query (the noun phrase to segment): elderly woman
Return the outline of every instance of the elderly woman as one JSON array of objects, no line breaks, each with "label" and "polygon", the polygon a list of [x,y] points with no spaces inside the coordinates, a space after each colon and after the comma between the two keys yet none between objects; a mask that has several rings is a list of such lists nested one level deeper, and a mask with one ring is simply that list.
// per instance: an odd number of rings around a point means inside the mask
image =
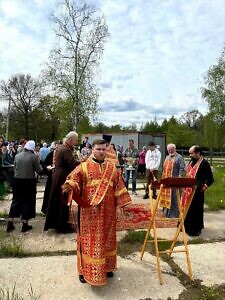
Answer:
[{"label": "elderly woman", "polygon": [[42,171],[38,157],[34,154],[35,145],[35,141],[31,140],[24,145],[24,150],[15,156],[14,167],[14,177],[13,194],[13,198],[9,213],[9,220],[7,226],[7,232],[12,232],[15,228],[13,221],[15,217],[20,217],[23,223],[21,231],[26,232],[32,229],[32,226],[28,224],[29,219],[34,218],[36,213],[36,174],[35,172],[39,173]]},{"label": "elderly woman", "polygon": [[63,198],[61,187],[64,183],[68,175],[78,164],[78,163],[74,156],[74,146],[76,145],[78,136],[75,131],[70,131],[64,139],[64,144],[60,145],[55,153],[54,161],[55,167],[52,173],[52,184],[49,201],[44,229],[45,231],[49,229],[55,229],[59,233],[68,233],[73,231],[69,222],[69,208],[65,202]]}]

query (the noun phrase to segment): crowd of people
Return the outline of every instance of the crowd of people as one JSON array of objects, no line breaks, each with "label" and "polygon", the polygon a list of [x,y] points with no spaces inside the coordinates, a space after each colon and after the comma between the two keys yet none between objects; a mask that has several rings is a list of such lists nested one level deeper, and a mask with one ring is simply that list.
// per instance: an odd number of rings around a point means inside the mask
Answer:
[{"label": "crowd of people", "polygon": [[[0,195],[4,194],[4,181],[7,181],[9,187],[12,191],[13,196],[8,218],[7,232],[11,232],[15,229],[14,218],[21,218],[22,223],[21,232],[33,230],[28,221],[36,216],[36,189],[39,176],[47,176],[42,208],[42,213],[46,216],[43,231],[53,229],[58,233],[69,233],[74,231],[74,227],[71,223],[70,216],[70,211],[72,199],[76,201],[78,209],[77,218],[77,263],[80,283],[87,282],[92,285],[105,285],[107,277],[112,277],[116,267],[116,219],[119,215],[123,215],[123,207],[131,202],[131,197],[128,191],[130,179],[132,188],[131,193],[137,196],[137,176],[146,176],[144,199],[149,199],[149,185],[154,181],[160,179],[159,169],[163,159],[160,150],[152,140],[139,151],[135,145],[133,140],[129,138],[127,147],[124,151],[121,145],[115,145],[111,143],[112,135],[103,135],[101,139],[94,140],[91,144],[87,136],[77,149],[78,137],[77,132],[71,131],[64,137],[63,142],[53,142],[49,144],[43,141],[39,146],[32,140],[16,142],[6,142],[0,136],[0,154],[1,158],[0,175]],[[174,177],[187,177],[196,178],[198,183],[192,202],[185,220],[185,230],[189,235],[198,236],[204,227],[203,217],[204,205],[204,192],[214,181],[209,163],[204,159],[200,146],[193,146],[189,148],[190,163],[186,166],[183,157],[177,153],[175,144],[167,144],[167,150],[168,154],[163,163],[161,178]],[[164,215],[168,218],[178,217],[179,212],[177,202],[176,189],[163,189],[160,196]],[[186,203],[189,196],[190,190],[180,191],[182,203]],[[157,191],[153,189],[152,197],[157,198]]]}]

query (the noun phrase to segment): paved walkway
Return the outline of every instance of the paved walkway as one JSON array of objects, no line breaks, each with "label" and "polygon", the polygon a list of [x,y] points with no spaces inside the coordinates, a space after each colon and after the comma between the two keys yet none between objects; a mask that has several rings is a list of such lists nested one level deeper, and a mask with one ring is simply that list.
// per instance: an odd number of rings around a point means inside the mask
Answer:
[{"label": "paved walkway", "polygon": [[[76,248],[76,234],[57,235],[53,232],[43,232],[43,228],[44,218],[40,216],[32,221],[34,228],[31,232],[24,234],[20,233],[20,224],[16,224],[16,231],[11,235],[22,241],[24,250],[32,252],[38,252],[43,256],[23,258],[9,258],[0,260],[0,287],[8,288],[12,289],[15,283],[17,292],[26,299],[30,299],[29,290],[31,285],[35,295],[40,296],[40,300],[49,299],[110,299],[154,299],[178,299],[179,296],[186,288],[167,263],[161,262],[164,283],[162,287],[158,281],[156,266],[156,258],[152,255],[146,252],[142,261],[140,259],[140,253],[135,253],[125,258],[118,257],[118,270],[113,278],[109,279],[106,286],[102,287],[92,287],[87,284],[81,284],[78,280],[76,268],[76,255],[44,256],[43,251],[74,251]],[[209,243],[201,244],[193,244],[189,245],[190,256],[193,273],[193,279],[197,279],[207,286],[225,283],[224,271],[225,267],[225,211],[213,213],[205,213],[205,228],[200,237]],[[174,254],[173,257],[175,263],[186,273],[186,259],[184,254]],[[38,186],[37,203],[37,212],[40,212],[43,193],[43,183]],[[159,237],[169,238],[172,233],[172,229],[164,229],[159,229]],[[0,201],[0,211],[8,210],[10,203],[10,197],[5,201]],[[133,197],[134,203],[146,202],[142,198],[144,191],[140,190],[137,196]],[[118,232],[118,239],[124,235],[124,232]]]}]

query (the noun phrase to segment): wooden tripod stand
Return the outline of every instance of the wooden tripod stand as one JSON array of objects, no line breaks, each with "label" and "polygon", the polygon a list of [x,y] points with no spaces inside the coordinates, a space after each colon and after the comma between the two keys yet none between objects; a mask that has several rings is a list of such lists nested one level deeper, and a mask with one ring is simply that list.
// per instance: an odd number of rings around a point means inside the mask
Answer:
[{"label": "wooden tripod stand", "polygon": [[[169,177],[161,180],[153,182],[149,187],[150,209],[151,215],[143,246],[141,252],[141,258],[142,260],[148,242],[154,242],[156,258],[157,260],[157,268],[160,285],[163,283],[160,262],[160,254],[166,253],[171,258],[172,253],[179,252],[185,252],[186,256],[188,271],[190,279],[192,279],[192,272],[187,241],[184,224],[185,219],[197,186],[197,182],[196,178],[173,178]],[[159,209],[160,203],[160,195],[162,192],[163,188],[170,188],[176,190],[176,195],[179,214],[178,218],[174,218],[156,217],[157,210]],[[173,238],[171,241],[172,243],[169,250],[159,251],[158,242],[157,232],[156,227],[156,221],[174,221],[177,220],[177,227]],[[184,209],[181,206],[181,201],[179,189],[183,188],[187,188],[187,187],[192,189],[187,204]],[[184,249],[180,250],[173,250],[176,244],[180,233],[182,234]],[[152,188],[159,190],[155,203],[153,203],[152,192]],[[149,240],[150,232],[152,228],[153,232],[153,240]],[[167,242],[170,240],[160,240],[160,242]]]}]

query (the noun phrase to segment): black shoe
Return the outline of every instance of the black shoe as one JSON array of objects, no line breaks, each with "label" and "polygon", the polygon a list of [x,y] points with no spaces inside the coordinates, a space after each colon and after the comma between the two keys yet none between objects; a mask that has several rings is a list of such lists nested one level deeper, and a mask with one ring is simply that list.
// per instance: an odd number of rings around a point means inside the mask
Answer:
[{"label": "black shoe", "polygon": [[13,222],[9,221],[8,220],[7,227],[6,231],[9,232],[13,232],[11,231],[15,230],[15,225],[14,227]]},{"label": "black shoe", "polygon": [[149,197],[148,193],[147,195],[146,193],[143,197],[143,199],[148,199]]},{"label": "black shoe", "polygon": [[157,195],[155,194],[153,194],[152,198],[155,199],[157,198]]},{"label": "black shoe", "polygon": [[201,231],[196,231],[198,232],[188,232],[187,234],[190,236],[199,236],[201,233]]},{"label": "black shoe", "polygon": [[113,277],[114,276],[113,272],[108,272],[106,273],[107,277]]},{"label": "black shoe", "polygon": [[21,231],[22,232],[26,232],[33,229],[33,227],[32,226],[27,224],[28,223],[23,223],[23,225]]},{"label": "black shoe", "polygon": [[86,283],[86,280],[85,280],[83,275],[79,275],[79,279],[81,283]]}]

